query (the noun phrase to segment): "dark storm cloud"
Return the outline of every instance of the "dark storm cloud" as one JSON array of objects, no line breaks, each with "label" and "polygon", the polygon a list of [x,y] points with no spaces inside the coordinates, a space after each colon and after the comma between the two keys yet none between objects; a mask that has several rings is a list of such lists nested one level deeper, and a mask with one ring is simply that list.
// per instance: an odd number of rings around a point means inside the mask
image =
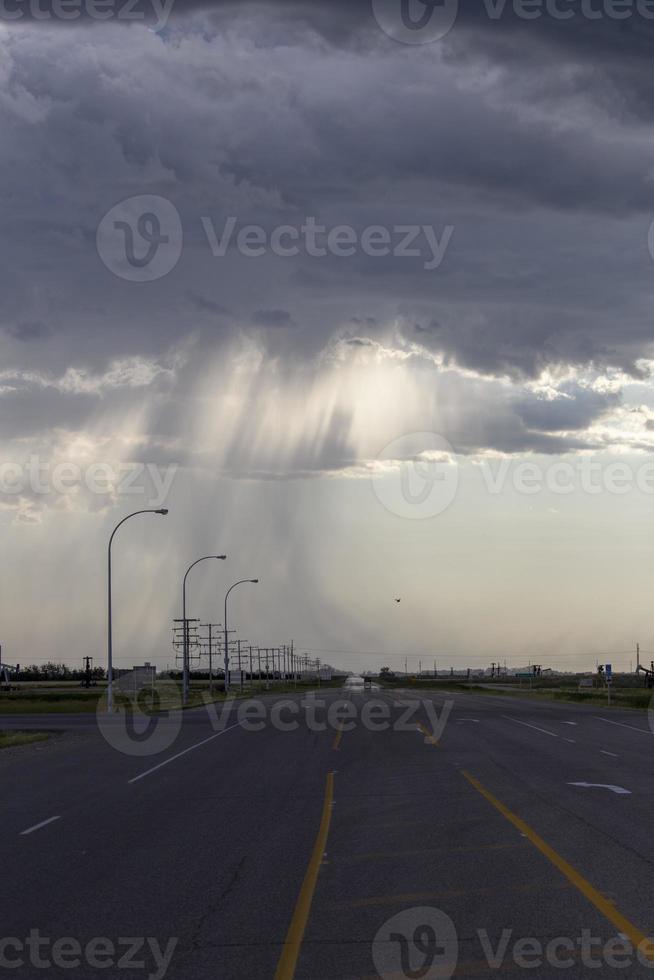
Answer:
[{"label": "dark storm cloud", "polygon": [[213,314],[220,317],[227,317],[232,315],[230,311],[220,303],[192,290],[187,290],[186,297],[189,303],[193,308],[203,313]]},{"label": "dark storm cloud", "polygon": [[[508,65],[551,61],[552,56],[589,63],[609,73],[616,72],[624,83],[631,83],[633,91],[643,93],[647,70],[654,48],[654,22],[652,5],[646,0],[623,4],[609,0],[545,0],[522,12],[522,3],[510,0],[459,0],[454,25],[445,37],[437,42],[451,45],[455,57],[467,57],[470,51]],[[115,0],[111,8],[119,22],[158,22],[164,7],[172,25],[199,11],[221,25],[243,13],[247,16],[267,16],[270,25],[284,25],[292,40],[295,33],[311,28],[333,44],[360,46],[387,46],[395,42],[381,31],[373,12],[373,0],[135,0]],[[17,12],[41,28],[55,24],[70,28],[78,24],[96,22],[92,0],[69,0],[68,18],[60,18],[61,0],[39,0],[38,4],[23,0],[4,0],[5,20],[13,19]],[[421,0],[414,0],[415,11],[419,16],[425,7]],[[400,0],[395,3],[399,20]],[[392,0],[386,6],[392,10]]]},{"label": "dark storm cloud", "polygon": [[[70,363],[102,374],[117,357],[141,357],[154,364],[195,337],[185,364],[175,368],[174,395],[156,438],[172,438],[207,356],[253,326],[302,329],[248,330],[287,375],[318,358],[337,335],[352,353],[380,342],[409,356],[413,347],[485,376],[511,378],[519,395],[474,403],[496,414],[481,430],[468,418],[457,439],[462,447],[560,451],[585,445],[579,433],[615,404],[576,390],[550,402],[522,398],[520,385],[549,367],[612,368],[646,379],[652,348],[651,306],[654,266],[646,245],[653,213],[649,130],[635,123],[649,113],[650,27],[644,23],[523,21],[510,14],[490,21],[479,4],[463,6],[448,37],[432,45],[403,46],[382,33],[367,1],[190,4],[177,0],[170,23],[159,36],[136,25],[94,24],[80,45],[68,43],[75,25],[50,30],[47,21],[0,37],[4,57],[0,61],[4,228],[0,304],[5,352],[15,367],[64,374]],[[233,243],[221,257],[212,254],[201,221],[209,215],[218,233],[230,217],[271,230],[282,224],[299,228],[310,214],[329,227],[345,223],[358,231],[377,225],[455,226],[455,234],[439,269],[426,273],[422,257],[309,255],[246,257]],[[100,262],[94,235],[104,214],[125,197],[160,194],[177,208],[185,237],[176,266],[159,282],[123,282]],[[27,422],[75,426],[100,396],[71,392],[37,396]],[[289,468],[331,470],[354,456],[338,425],[319,454],[310,440],[289,456]],[[4,414],[5,433],[19,424],[17,412]],[[38,330],[53,319],[57,345]],[[66,72],[56,70],[65,52]]]},{"label": "dark storm cloud", "polygon": [[7,327],[5,330],[6,334],[16,340],[26,343],[30,343],[43,340],[47,338],[51,335],[51,330],[49,326],[41,321],[24,321]]},{"label": "dark storm cloud", "polygon": [[289,311],[281,309],[263,309],[255,312],[252,316],[252,322],[259,326],[274,328],[295,327],[295,323]]}]

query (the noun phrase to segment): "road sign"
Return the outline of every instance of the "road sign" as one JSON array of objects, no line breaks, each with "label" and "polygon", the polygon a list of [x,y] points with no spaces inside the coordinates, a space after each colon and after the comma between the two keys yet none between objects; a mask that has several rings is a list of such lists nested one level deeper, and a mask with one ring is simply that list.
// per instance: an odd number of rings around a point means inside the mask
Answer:
[{"label": "road sign", "polygon": [[612,678],[612,665],[610,664],[605,664],[605,675],[608,681]]}]

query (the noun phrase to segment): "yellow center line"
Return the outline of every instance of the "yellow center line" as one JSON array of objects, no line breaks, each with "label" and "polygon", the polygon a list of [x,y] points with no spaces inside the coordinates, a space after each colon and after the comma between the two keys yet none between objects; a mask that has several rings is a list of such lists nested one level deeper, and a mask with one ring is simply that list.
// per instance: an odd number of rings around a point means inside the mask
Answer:
[{"label": "yellow center line", "polygon": [[439,747],[439,742],[429,731],[422,723],[418,723],[418,727],[419,729],[425,737],[425,742],[430,744],[436,747]]},{"label": "yellow center line", "polygon": [[605,897],[548,844],[526,823],[509,809],[483,786],[478,780],[463,769],[462,774],[474,788],[539,850],[572,884],[602,914],[622,933],[628,937],[635,948],[639,949],[648,960],[654,962],[654,945],[650,939],[617,910],[613,903]]},{"label": "yellow center line", "polygon": [[275,974],[275,980],[293,980],[318,878],[320,867],[326,848],[330,827],[333,799],[334,773],[330,772],[327,776],[325,793],[321,821],[314,847],[295,908]]},{"label": "yellow center line", "polygon": [[332,749],[335,750],[339,750],[341,741],[343,734],[343,729],[341,726],[337,731],[333,742]]}]

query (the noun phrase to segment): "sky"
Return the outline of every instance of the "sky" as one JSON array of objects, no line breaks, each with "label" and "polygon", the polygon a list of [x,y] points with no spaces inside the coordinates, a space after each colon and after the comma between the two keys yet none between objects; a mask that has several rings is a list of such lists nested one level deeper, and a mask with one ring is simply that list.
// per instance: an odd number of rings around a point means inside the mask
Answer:
[{"label": "sky", "polygon": [[4,0],[0,5],[0,519],[0,638],[4,663],[106,661],[106,550],[111,529],[131,511],[167,507],[169,516],[140,515],[121,528],[113,546],[115,663],[173,665],[172,620],[181,615],[181,582],[188,564],[205,554],[227,553],[227,562],[202,564],[189,575],[189,615],[220,624],[225,590],[238,579],[259,577],[230,595],[230,623],[244,640],[267,647],[287,643],[342,668],[478,668],[495,661],[592,670],[597,660],[628,670],[639,641],[646,661],[654,657],[652,515],[654,508],[654,258],[653,4],[640,0],[425,3],[421,0],[321,0],[266,2]]}]

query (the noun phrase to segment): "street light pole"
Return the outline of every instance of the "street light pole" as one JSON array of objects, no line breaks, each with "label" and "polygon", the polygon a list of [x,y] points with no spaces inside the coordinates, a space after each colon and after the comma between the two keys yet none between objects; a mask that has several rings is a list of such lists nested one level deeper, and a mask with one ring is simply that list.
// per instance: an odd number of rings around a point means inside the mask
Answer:
[{"label": "street light pole", "polygon": [[212,559],[219,560],[225,560],[227,555],[210,555],[198,559],[191,564],[184,575],[182,592],[183,606],[183,686],[182,697],[184,706],[188,703],[189,691],[189,640],[188,625],[186,611],[186,588],[187,578],[193,567],[201,562]]},{"label": "street light pole", "polygon": [[225,596],[224,605],[224,660],[225,682],[225,693],[227,693],[229,686],[229,675],[228,632],[227,609],[227,600],[232,590],[238,586],[245,583],[254,584],[258,584],[259,579],[245,579],[234,583],[228,590]]},{"label": "street light pole", "polygon": [[145,509],[134,512],[123,518],[115,527],[110,537],[108,545],[107,612],[107,709],[108,713],[113,713],[114,706],[113,695],[113,648],[112,625],[112,562],[111,551],[113,540],[119,528],[130,518],[143,514],[150,513],[164,516],[168,515],[168,509]]}]

